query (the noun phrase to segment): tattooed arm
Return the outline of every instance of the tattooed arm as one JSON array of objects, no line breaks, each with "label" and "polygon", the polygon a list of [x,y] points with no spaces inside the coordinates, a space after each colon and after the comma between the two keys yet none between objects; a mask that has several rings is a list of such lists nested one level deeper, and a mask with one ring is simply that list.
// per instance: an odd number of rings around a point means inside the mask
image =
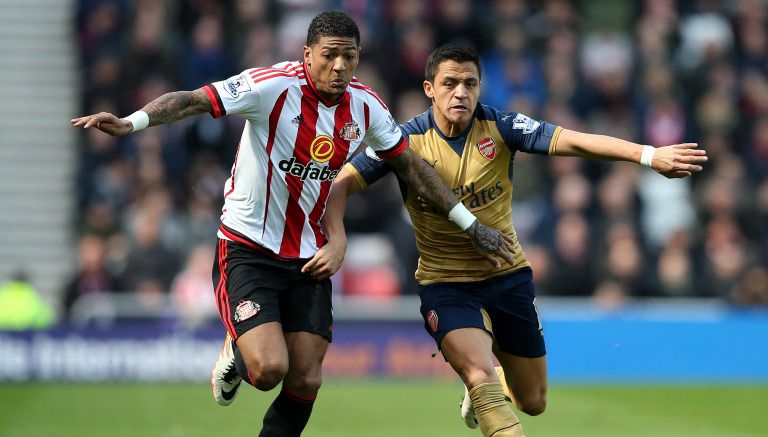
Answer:
[{"label": "tattooed arm", "polygon": [[[447,216],[450,211],[458,204],[455,194],[447,187],[435,170],[410,149],[405,149],[405,151],[396,157],[388,159],[387,162],[393,167],[400,177],[424,199],[434,206],[437,210]],[[490,263],[498,268],[501,265],[497,257],[501,257],[514,265],[513,248],[513,243],[512,239],[493,228],[487,227],[476,220],[465,230],[469,235],[474,246]]]},{"label": "tattooed arm", "polygon": [[[141,109],[149,116],[149,127],[173,122],[187,117],[212,111],[212,105],[205,91],[201,88],[193,91],[178,91],[165,94],[150,102]],[[94,127],[108,134],[115,136],[124,136],[134,131],[134,126],[132,122],[123,118],[119,118],[111,113],[101,112],[101,113],[89,115],[70,120],[73,126],[87,128]]]}]

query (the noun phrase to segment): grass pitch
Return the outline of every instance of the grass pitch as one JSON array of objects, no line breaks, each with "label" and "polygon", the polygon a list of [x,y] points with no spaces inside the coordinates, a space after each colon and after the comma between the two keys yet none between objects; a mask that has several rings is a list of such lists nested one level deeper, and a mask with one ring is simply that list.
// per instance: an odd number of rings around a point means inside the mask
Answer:
[{"label": "grass pitch", "polygon": [[[235,404],[226,408],[216,406],[206,384],[86,384],[0,384],[0,436],[5,437],[103,437],[156,436],[160,437],[257,436],[263,413],[276,393],[262,393],[244,385]],[[629,436],[679,437],[684,436],[765,436],[768,431],[768,386],[714,386],[570,386],[556,385],[551,388],[547,413],[538,417],[521,416],[528,437]],[[326,381],[304,436],[309,437],[445,437],[480,436],[479,431],[466,429],[458,417],[458,404],[462,388],[458,383],[391,380],[334,380]]]}]

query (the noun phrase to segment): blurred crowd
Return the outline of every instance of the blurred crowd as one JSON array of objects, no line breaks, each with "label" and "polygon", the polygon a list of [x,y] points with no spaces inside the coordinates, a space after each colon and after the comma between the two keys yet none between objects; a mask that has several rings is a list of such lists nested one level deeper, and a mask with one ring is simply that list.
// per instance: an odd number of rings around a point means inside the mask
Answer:
[{"label": "blurred crowd", "polygon": [[[106,111],[125,116],[166,91],[190,90],[250,68],[301,58],[308,22],[321,9],[344,9],[361,27],[363,49],[357,78],[376,89],[401,123],[429,106],[421,90],[425,60],[435,46],[451,41],[473,45],[482,56],[482,102],[577,130],[607,134],[654,146],[696,141],[709,152],[710,160],[703,173],[687,180],[673,182],[637,165],[518,154],[515,160],[513,218],[542,295],[592,296],[608,308],[620,305],[628,296],[718,297],[738,305],[768,304],[768,4],[760,0],[712,1],[638,0],[634,1],[494,0],[227,0],[80,0],[75,25],[82,62],[82,113]],[[243,123],[242,119],[200,116],[119,139],[89,129],[82,136],[78,191],[79,270],[63,293],[67,309],[80,295],[105,291],[137,291],[148,306],[165,294],[182,314],[213,307],[210,273],[224,184],[233,160]],[[395,181],[389,178],[350,200],[347,216],[350,245],[344,270],[335,278],[338,293],[387,296],[417,292],[413,277],[417,254]]]}]

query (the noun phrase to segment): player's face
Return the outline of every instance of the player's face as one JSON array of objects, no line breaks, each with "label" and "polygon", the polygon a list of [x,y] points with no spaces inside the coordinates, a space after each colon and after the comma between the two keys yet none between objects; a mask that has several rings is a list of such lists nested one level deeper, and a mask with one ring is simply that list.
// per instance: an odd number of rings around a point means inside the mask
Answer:
[{"label": "player's face", "polygon": [[353,37],[338,37],[330,36],[321,38],[310,47],[304,46],[304,61],[308,68],[311,79],[316,88],[323,98],[333,101],[339,98],[345,91],[353,76],[359,62],[359,55],[360,49]]},{"label": "player's face", "polygon": [[425,80],[424,85],[425,94],[432,100],[435,119],[441,129],[448,135],[456,135],[462,132],[469,124],[478,101],[480,90],[480,80],[477,66],[472,62],[464,62],[460,63],[452,60],[447,60],[439,63],[433,83]]}]

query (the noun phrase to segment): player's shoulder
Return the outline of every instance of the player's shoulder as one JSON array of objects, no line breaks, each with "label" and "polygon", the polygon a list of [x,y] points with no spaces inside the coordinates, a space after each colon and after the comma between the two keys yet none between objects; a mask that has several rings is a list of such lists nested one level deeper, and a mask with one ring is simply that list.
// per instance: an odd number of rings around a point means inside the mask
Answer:
[{"label": "player's shoulder", "polygon": [[400,125],[402,131],[406,136],[415,135],[422,135],[434,127],[434,122],[431,113],[432,109],[428,108],[427,110]]},{"label": "player's shoulder", "polygon": [[268,67],[259,67],[247,69],[242,73],[254,84],[264,84],[279,81],[292,81],[297,82],[297,80],[305,79],[305,73],[302,62],[297,61],[284,61]]},{"label": "player's shoulder", "polygon": [[516,113],[510,112],[505,112],[500,110],[496,108],[482,103],[478,103],[475,113],[475,117],[480,120],[497,121],[504,119],[506,116]]},{"label": "player's shoulder", "polygon": [[348,91],[352,98],[361,100],[369,105],[372,109],[377,110],[387,111],[389,110],[387,106],[375,90],[361,82],[355,77],[353,77],[348,86]]}]

